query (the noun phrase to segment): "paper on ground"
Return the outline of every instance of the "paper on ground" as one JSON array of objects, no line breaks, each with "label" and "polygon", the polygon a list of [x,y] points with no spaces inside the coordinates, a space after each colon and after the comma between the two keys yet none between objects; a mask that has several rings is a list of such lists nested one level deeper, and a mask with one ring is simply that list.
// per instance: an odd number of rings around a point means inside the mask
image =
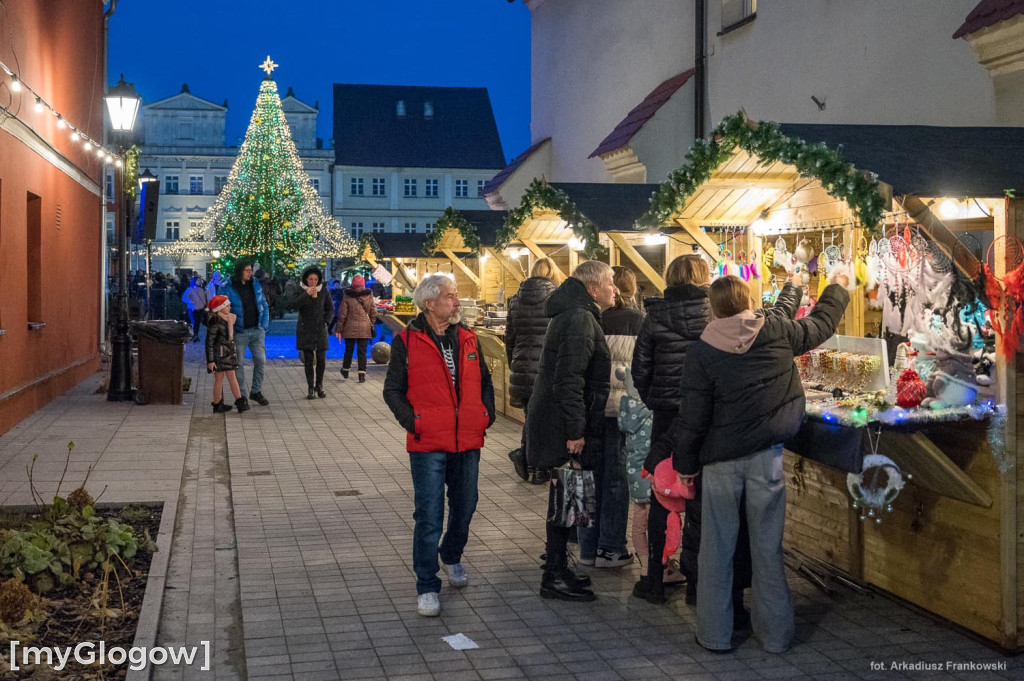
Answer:
[{"label": "paper on ground", "polygon": [[442,640],[446,642],[455,650],[466,650],[479,648],[479,646],[471,639],[459,632],[458,634],[442,637]]}]

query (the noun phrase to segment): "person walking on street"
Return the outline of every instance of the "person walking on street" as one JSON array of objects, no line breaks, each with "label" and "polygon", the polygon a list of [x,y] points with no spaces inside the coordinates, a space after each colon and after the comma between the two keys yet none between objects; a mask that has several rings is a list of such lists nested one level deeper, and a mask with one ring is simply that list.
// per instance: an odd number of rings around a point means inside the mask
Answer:
[{"label": "person walking on street", "polygon": [[234,326],[234,339],[236,348],[238,367],[236,374],[243,397],[246,391],[246,382],[244,368],[245,351],[248,347],[253,359],[253,371],[251,392],[248,398],[263,406],[268,406],[269,402],[262,393],[266,359],[265,339],[266,331],[269,326],[269,306],[259,283],[254,279],[252,262],[246,259],[236,261],[234,274],[226,285],[222,286],[222,294],[228,297],[237,316]]},{"label": "person walking on street", "polygon": [[193,335],[190,342],[198,342],[200,338],[200,326],[205,319],[205,313],[208,301],[207,294],[201,278],[197,275],[192,278],[189,287],[182,296],[182,300],[187,304],[193,328]]},{"label": "person walking on street", "polygon": [[632,360],[635,341],[645,316],[635,305],[637,285],[635,274],[625,267],[613,267],[613,281],[617,290],[614,307],[604,311],[601,317],[601,324],[611,356],[610,387],[604,413],[604,431],[601,456],[595,471],[597,498],[597,515],[592,527],[579,527],[578,532],[581,565],[602,568],[621,567],[632,563],[633,557],[627,549],[626,538],[629,507],[629,499],[624,444],[618,426],[618,416],[621,399],[626,395],[625,381],[617,376],[616,369],[629,370]]},{"label": "person walking on street", "polygon": [[357,364],[359,384],[366,381],[367,345],[374,333],[377,314],[376,305],[371,291],[365,287],[364,276],[357,275],[352,278],[352,286],[345,289],[337,320],[336,336],[345,342],[345,351],[341,373],[343,379],[348,379],[354,351],[358,356]]},{"label": "person walking on street", "polygon": [[[406,434],[406,448],[409,453],[414,497],[413,565],[417,581],[417,612],[424,617],[440,615],[438,564],[439,556],[453,588],[466,587],[469,578],[461,560],[469,535],[469,526],[477,505],[480,455],[486,431],[495,420],[493,384],[475,333],[461,322],[456,284],[443,274],[424,277],[412,295],[421,313],[394,339],[382,396]],[[443,538],[445,486],[448,500],[448,526]]]},{"label": "person walking on street", "polygon": [[[510,298],[508,306],[505,342],[507,358],[510,368],[509,393],[512,406],[522,408],[526,414],[537,375],[544,338],[550,319],[545,312],[544,304],[563,279],[550,258],[541,258],[535,263],[531,271],[531,277],[521,284],[517,293]],[[519,477],[534,484],[542,484],[548,481],[548,471],[537,468],[530,463],[526,443],[527,426],[523,425],[521,447],[508,453]]]},{"label": "person walking on street", "polygon": [[296,347],[302,354],[308,390],[307,399],[323,398],[327,395],[323,388],[323,381],[326,364],[326,351],[328,347],[327,325],[333,317],[333,304],[322,283],[322,273],[320,269],[311,265],[302,272],[300,285],[293,294],[291,302],[292,306],[298,313],[296,325]]},{"label": "person walking on street", "polygon": [[709,299],[714,316],[695,345],[688,350],[681,377],[682,401],[668,434],[652,446],[652,456],[672,452],[673,466],[682,480],[690,480],[699,473],[704,477],[697,593],[697,643],[717,653],[733,650],[733,562],[741,513],[748,517],[753,574],[751,617],[754,633],[767,653],[783,653],[790,647],[795,631],[793,606],[783,558],[786,486],[783,470],[783,442],[797,433],[805,417],[805,398],[794,358],[813,349],[833,335],[850,299],[847,291],[848,277],[841,267],[831,274],[830,281],[810,314],[794,322],[797,305],[786,301],[771,314],[756,314],[751,306],[749,285],[737,276],[718,278],[709,288]]},{"label": "person walking on street", "polygon": [[219,292],[219,287],[223,285],[223,282],[219,271],[215,270],[214,271],[206,285],[207,302],[220,293]]},{"label": "person walking on street", "polygon": [[[545,309],[551,320],[544,341],[537,377],[529,404],[527,419],[529,456],[535,466],[549,470],[567,464],[572,454],[585,470],[594,470],[601,456],[605,407],[608,395],[611,366],[610,352],[600,324],[600,314],[614,304],[616,292],[611,266],[596,260],[581,263],[546,301]],[[589,587],[590,577],[577,575],[568,565],[567,544],[572,529],[553,523],[556,500],[555,476],[550,477],[545,562],[540,591],[541,597],[575,601],[592,601],[596,597]]]},{"label": "person walking on street", "polygon": [[239,413],[249,410],[250,406],[242,394],[236,379],[237,359],[233,340],[235,317],[231,312],[230,302],[226,296],[216,296],[209,302],[210,314],[207,320],[208,327],[205,348],[208,372],[214,373],[213,396],[212,408],[215,413],[231,412],[231,405],[224,405],[222,392],[225,375],[235,400],[234,404]]}]

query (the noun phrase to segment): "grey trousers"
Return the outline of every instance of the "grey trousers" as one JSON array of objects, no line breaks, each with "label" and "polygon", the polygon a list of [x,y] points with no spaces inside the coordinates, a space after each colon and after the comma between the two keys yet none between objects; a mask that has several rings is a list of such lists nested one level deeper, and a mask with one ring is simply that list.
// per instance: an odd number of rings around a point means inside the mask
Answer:
[{"label": "grey trousers", "polygon": [[733,588],[733,558],[739,527],[740,497],[746,491],[746,512],[749,529],[753,574],[751,596],[752,629],[767,653],[782,653],[790,647],[795,631],[793,604],[784,566],[782,545],[785,521],[786,492],[782,464],[782,444],[739,459],[705,465],[703,469],[702,534],[698,565],[700,577],[697,586],[697,638],[705,648],[724,650],[732,648],[733,618],[732,592]]}]

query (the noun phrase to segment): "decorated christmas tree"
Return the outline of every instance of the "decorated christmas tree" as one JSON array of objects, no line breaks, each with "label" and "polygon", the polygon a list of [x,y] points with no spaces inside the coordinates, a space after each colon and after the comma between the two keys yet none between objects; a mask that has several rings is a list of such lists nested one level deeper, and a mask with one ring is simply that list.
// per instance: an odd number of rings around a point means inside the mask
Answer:
[{"label": "decorated christmas tree", "polygon": [[212,237],[222,255],[214,265],[229,269],[232,261],[243,256],[258,261],[266,270],[293,272],[306,263],[356,255],[356,243],[327,211],[304,169],[293,142],[281,104],[276,85],[270,74],[276,66],[268,57],[261,67],[269,74],[263,81],[243,144],[223,190],[204,218],[202,232]]}]

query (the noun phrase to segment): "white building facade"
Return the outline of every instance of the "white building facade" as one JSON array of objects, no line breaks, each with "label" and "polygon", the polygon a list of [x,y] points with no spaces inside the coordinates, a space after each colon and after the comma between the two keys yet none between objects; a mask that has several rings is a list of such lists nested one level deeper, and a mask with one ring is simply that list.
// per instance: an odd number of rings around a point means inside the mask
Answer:
[{"label": "white building facade", "polygon": [[334,126],[333,215],[355,239],[365,233],[430,233],[446,206],[461,210],[487,210],[483,186],[506,164],[487,92],[484,88],[356,85],[336,84],[334,88]]}]

